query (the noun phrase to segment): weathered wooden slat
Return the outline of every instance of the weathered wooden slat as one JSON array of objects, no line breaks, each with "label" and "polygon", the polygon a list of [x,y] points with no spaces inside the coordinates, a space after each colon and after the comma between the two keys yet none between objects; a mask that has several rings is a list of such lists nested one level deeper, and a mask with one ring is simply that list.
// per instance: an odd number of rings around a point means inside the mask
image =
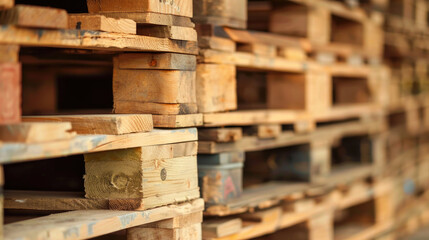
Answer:
[{"label": "weathered wooden slat", "polygon": [[10,26],[2,26],[0,29],[0,44],[13,44],[29,46],[48,47],[73,48],[118,51],[150,51],[173,52],[192,54],[196,55],[198,51],[196,42],[182,41],[151,37],[116,33],[110,33],[85,30],[49,30],[22,28]]},{"label": "weathered wooden slat", "polygon": [[189,129],[169,130],[155,130],[145,133],[136,133],[120,135],[78,135],[72,139],[34,144],[8,143],[0,143],[0,164],[12,162],[27,161],[38,159],[50,158],[75,154],[79,154],[129,148],[167,144],[193,141],[197,141],[197,132],[195,128],[187,128]]},{"label": "weathered wooden slat", "polygon": [[85,239],[98,236],[128,228],[166,219],[186,214],[202,211],[204,203],[202,199],[197,199],[190,202],[171,206],[162,207],[144,211],[124,211],[102,210],[87,210],[75,211],[64,213],[55,214],[44,217],[14,223],[5,225],[4,232],[5,234],[4,239],[24,239],[28,240],[35,239],[50,239],[54,240],[79,239]]}]

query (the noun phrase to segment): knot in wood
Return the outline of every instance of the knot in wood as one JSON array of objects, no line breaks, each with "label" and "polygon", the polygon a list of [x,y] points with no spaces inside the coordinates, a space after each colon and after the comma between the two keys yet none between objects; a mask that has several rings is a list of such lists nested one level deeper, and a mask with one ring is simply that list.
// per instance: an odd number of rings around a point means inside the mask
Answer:
[{"label": "knot in wood", "polygon": [[161,180],[164,181],[166,180],[167,175],[167,171],[164,167],[161,171],[160,176],[161,176]]}]

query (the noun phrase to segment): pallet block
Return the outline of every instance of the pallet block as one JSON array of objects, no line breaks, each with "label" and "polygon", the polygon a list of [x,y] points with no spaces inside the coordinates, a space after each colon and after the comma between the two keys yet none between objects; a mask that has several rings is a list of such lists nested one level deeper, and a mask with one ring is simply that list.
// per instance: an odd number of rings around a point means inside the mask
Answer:
[{"label": "pallet block", "polygon": [[93,199],[109,199],[110,207],[114,209],[147,209],[169,204],[185,201],[199,197],[197,174],[196,148],[190,150],[184,149],[174,149],[172,145],[170,151],[174,156],[161,157],[154,154],[155,148],[147,147],[143,147],[89,154],[85,154],[85,187],[86,197]]},{"label": "pallet block", "polygon": [[127,229],[127,240],[152,239],[174,239],[178,240],[183,239],[201,239],[202,235],[201,223],[202,221],[202,212],[199,212],[180,216],[174,218],[152,223],[138,227]]},{"label": "pallet block", "polygon": [[233,110],[237,108],[236,83],[236,69],[234,65],[218,64],[198,64],[196,74],[196,95],[198,107],[198,111],[201,113]]},{"label": "pallet block", "polygon": [[[175,70],[179,65],[187,63],[179,63],[181,58],[177,57],[173,54],[162,54],[155,57],[156,54],[142,54],[142,56],[131,55],[121,56],[114,59],[113,87],[114,107],[116,113],[134,113],[171,114],[191,114],[197,112],[195,85],[195,71],[179,70]],[[182,68],[192,68],[193,62],[187,61],[191,65]]]}]

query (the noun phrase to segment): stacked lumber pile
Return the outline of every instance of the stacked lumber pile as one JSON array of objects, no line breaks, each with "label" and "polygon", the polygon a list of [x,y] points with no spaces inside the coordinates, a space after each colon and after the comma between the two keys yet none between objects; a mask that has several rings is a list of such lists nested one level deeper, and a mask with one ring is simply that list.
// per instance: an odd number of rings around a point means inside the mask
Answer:
[{"label": "stacked lumber pile", "polygon": [[36,5],[45,3],[34,1],[34,5],[15,4],[11,1],[0,1],[0,106],[0,145],[1,185],[7,188],[1,198],[2,239],[44,239],[84,239],[111,234],[130,239],[140,239],[144,236],[173,239],[201,239],[201,226],[204,203],[200,197],[197,173],[197,129],[192,127],[202,123],[202,115],[197,114],[195,90],[197,36],[192,21],[192,1],[108,1],[88,0],[84,12],[69,14],[65,9]]}]

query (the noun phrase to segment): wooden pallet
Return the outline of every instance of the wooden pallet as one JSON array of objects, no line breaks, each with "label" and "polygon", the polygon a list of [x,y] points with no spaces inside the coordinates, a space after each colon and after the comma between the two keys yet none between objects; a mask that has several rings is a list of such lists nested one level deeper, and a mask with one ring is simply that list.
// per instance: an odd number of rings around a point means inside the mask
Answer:
[{"label": "wooden pallet", "polygon": [[[203,136],[207,141],[199,141],[199,153],[198,157],[199,171],[199,180],[203,198],[206,200],[207,205],[216,209],[242,198],[245,194],[247,186],[258,184],[268,180],[275,180],[304,181],[316,183],[325,183],[329,182],[330,173],[343,166],[353,157],[355,162],[361,164],[363,173],[377,173],[377,168],[383,165],[384,161],[383,146],[384,140],[382,135],[377,135],[382,129],[382,125],[376,125],[373,121],[367,124],[356,122],[345,123],[322,127],[313,132],[305,134],[300,133],[296,134],[289,131],[285,131],[276,136],[268,136],[258,137],[258,131],[252,130],[254,136],[240,136],[240,129],[234,128],[207,129],[199,134],[207,134]],[[348,155],[347,151],[353,151],[360,148],[363,152]],[[246,155],[243,169],[244,151]],[[281,192],[276,190],[272,192]]]},{"label": "wooden pallet", "polygon": [[[203,224],[203,239],[245,239],[259,237],[267,234],[274,233],[272,236],[267,236],[268,239],[283,236],[294,236],[294,239],[348,239],[354,237],[357,239],[367,239],[380,233],[389,228],[391,224],[390,218],[392,212],[388,204],[391,187],[388,182],[382,182],[372,185],[367,185],[359,182],[349,186],[346,190],[335,190],[329,193],[315,197],[299,198],[290,198],[278,206],[249,213],[246,213],[222,220],[206,220]],[[333,215],[334,211],[351,211],[359,206],[371,205],[375,207],[376,213],[372,225],[366,225],[365,228],[359,228],[362,232],[345,234],[346,227],[338,224],[334,224]],[[241,220],[241,227],[227,228],[228,224],[232,225],[232,219],[236,219]],[[235,229],[235,233],[225,235],[221,229]],[[358,226],[360,222],[356,219],[353,226]]]},{"label": "wooden pallet", "polygon": [[[182,1],[177,7],[154,2],[145,6],[134,5],[132,0],[123,5],[122,14],[111,9],[114,3],[107,1],[88,1],[89,14],[67,14],[66,10],[26,5],[17,5],[0,13],[0,22],[3,26],[0,35],[0,42],[2,82],[9,90],[1,94],[0,103],[8,115],[0,117],[1,123],[18,123],[21,115],[20,102],[23,102],[23,114],[57,113],[57,107],[61,104],[61,100],[56,100],[57,95],[63,96],[56,86],[56,80],[66,76],[78,75],[82,78],[92,79],[110,75],[109,67],[113,65],[113,83],[106,88],[112,88],[115,113],[155,113],[155,126],[172,128],[193,126],[201,124],[202,115],[197,115],[195,92],[195,56],[198,52],[196,32],[190,18],[192,14],[192,1]],[[46,67],[43,75],[35,74],[37,68],[26,67],[29,65]],[[42,15],[45,17],[33,21],[32,15]],[[106,97],[107,107],[112,112],[111,102]],[[39,104],[34,104],[34,99],[42,99]],[[158,82],[153,85],[153,78],[157,78]],[[131,54],[120,54],[124,52],[136,52]],[[25,71],[20,71],[23,63]],[[80,91],[75,85],[74,91]],[[103,102],[103,98],[94,101]],[[135,84],[144,81],[143,85]],[[39,48],[54,48],[49,50]],[[2,104],[7,101],[11,104]],[[101,55],[91,56],[95,53]],[[100,95],[104,94],[102,89]]]}]

